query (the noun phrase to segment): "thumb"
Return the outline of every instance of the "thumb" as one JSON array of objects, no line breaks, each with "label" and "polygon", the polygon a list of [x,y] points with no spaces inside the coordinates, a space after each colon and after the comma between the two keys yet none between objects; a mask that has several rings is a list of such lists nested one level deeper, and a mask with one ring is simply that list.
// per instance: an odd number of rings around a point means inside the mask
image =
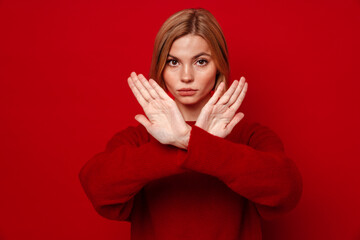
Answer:
[{"label": "thumb", "polygon": [[144,115],[140,114],[139,114],[135,116],[135,120],[137,121],[147,129],[148,129],[148,126],[149,128],[151,124],[150,122]]},{"label": "thumb", "polygon": [[229,135],[232,130],[236,125],[238,123],[243,119],[244,115],[245,114],[241,112],[237,112],[239,113],[236,113],[232,120],[230,122],[226,127],[228,133]]}]

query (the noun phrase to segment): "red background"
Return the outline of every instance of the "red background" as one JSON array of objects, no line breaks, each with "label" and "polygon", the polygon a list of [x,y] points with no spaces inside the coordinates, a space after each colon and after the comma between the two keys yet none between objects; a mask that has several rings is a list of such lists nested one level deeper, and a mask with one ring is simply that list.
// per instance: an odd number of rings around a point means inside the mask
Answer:
[{"label": "red background", "polygon": [[154,38],[162,23],[174,12],[189,7],[203,7],[211,11],[221,24],[228,42],[233,79],[245,75],[249,84],[248,94],[241,108],[246,117],[268,126],[282,138],[288,155],[296,162],[303,175],[304,189],[302,199],[296,209],[278,220],[264,223],[264,240],[296,239],[360,239],[359,146],[359,115],[360,85],[359,56],[360,2],[347,0],[331,1],[221,1],[217,2],[169,1],[129,1],[125,3],[107,0],[79,1],[0,1],[0,144],[0,239],[129,239],[129,224],[107,220],[96,214],[80,186],[77,174],[86,161],[96,153],[102,151],[113,134],[130,124],[136,124],[133,116],[141,110],[127,86],[126,80],[131,71],[148,74]]}]

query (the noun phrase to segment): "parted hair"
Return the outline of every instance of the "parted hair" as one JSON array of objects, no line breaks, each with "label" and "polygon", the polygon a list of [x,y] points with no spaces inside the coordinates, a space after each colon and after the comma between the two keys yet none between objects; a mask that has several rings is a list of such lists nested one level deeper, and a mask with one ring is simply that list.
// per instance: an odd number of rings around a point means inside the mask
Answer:
[{"label": "parted hair", "polygon": [[154,46],[150,71],[150,78],[154,79],[161,86],[165,89],[165,84],[162,76],[166,63],[169,52],[174,41],[186,35],[191,34],[199,36],[206,40],[211,50],[211,54],[216,66],[217,70],[215,85],[215,89],[221,82],[225,82],[225,88],[227,88],[230,69],[228,59],[228,51],[226,41],[220,25],[212,14],[207,10],[201,8],[199,9],[185,9],[175,13],[164,22],[156,36]]}]

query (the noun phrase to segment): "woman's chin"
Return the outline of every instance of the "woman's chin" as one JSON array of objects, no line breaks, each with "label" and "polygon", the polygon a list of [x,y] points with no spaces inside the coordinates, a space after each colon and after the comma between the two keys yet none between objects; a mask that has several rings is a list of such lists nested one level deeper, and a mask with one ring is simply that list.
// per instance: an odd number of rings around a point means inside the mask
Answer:
[{"label": "woman's chin", "polygon": [[191,106],[195,107],[199,105],[200,103],[200,106],[202,101],[198,100],[200,99],[194,98],[181,98],[183,99],[178,99],[177,101],[178,103],[187,107],[191,107]]},{"label": "woman's chin", "polygon": [[203,107],[208,101],[211,96],[209,95],[208,97],[190,96],[177,96],[176,101],[179,104],[183,105],[187,107],[199,107],[199,106]]},{"label": "woman's chin", "polygon": [[197,99],[192,98],[188,97],[185,98],[183,97],[176,99],[176,102],[182,105],[193,105],[197,103],[198,102]]}]

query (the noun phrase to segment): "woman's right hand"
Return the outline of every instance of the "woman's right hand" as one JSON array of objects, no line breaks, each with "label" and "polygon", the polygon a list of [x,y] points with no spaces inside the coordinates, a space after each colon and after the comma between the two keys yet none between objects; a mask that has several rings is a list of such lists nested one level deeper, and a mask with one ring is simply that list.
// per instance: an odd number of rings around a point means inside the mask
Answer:
[{"label": "woman's right hand", "polygon": [[148,80],[141,74],[138,75],[133,71],[128,79],[129,88],[130,87],[137,100],[145,112],[146,117],[141,114],[136,115],[135,119],[146,128],[149,133],[162,144],[170,144],[180,148],[187,149],[190,136],[191,127],[185,122],[176,104],[156,82],[152,79]]}]

